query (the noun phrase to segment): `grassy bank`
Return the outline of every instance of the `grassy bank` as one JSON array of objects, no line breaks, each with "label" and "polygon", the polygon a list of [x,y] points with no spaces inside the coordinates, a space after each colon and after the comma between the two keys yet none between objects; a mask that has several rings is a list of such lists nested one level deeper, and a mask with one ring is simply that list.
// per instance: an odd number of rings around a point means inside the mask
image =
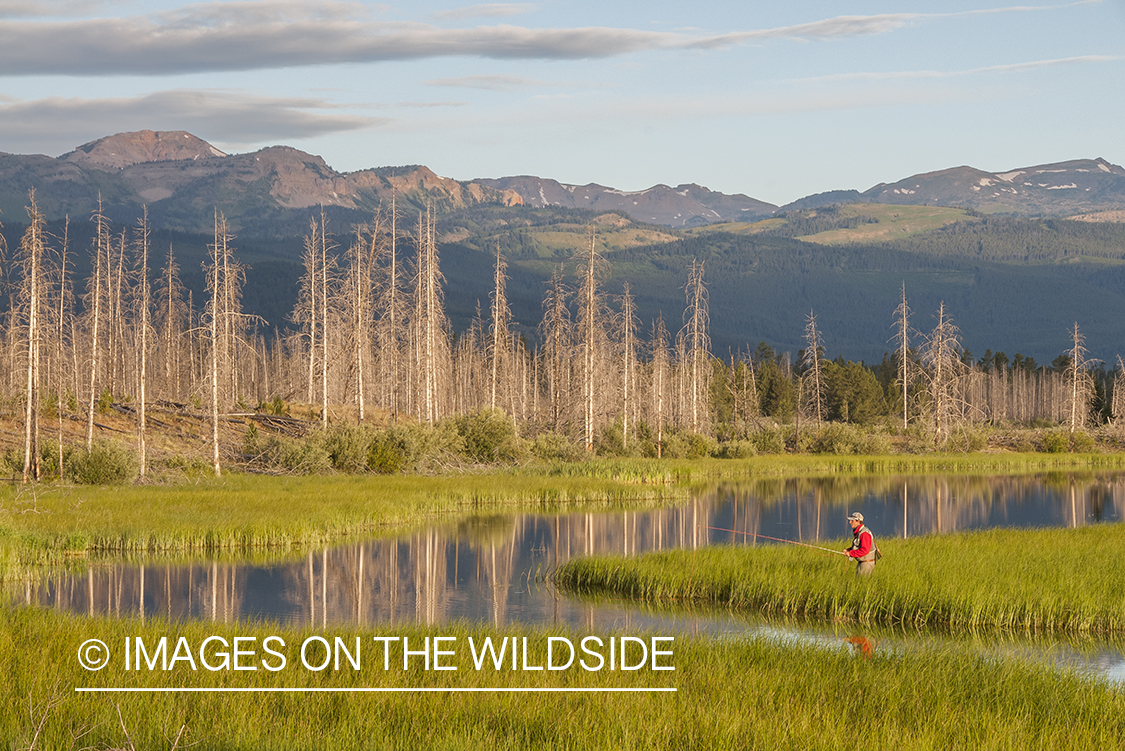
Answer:
[{"label": "grassy bank", "polygon": [[[373,635],[409,637],[415,643],[428,636],[453,636],[456,671],[400,671],[400,661],[384,672],[381,649],[365,653],[359,672],[345,661],[340,670],[309,671],[297,663],[298,645],[313,632],[266,625],[174,624],[77,618],[30,609],[0,610],[0,669],[7,678],[0,707],[0,735],[22,748],[95,747],[165,749],[196,742],[195,749],[556,748],[581,749],[718,748],[785,748],[836,749],[853,745],[858,735],[875,747],[910,749],[1113,748],[1125,734],[1125,692],[1102,683],[1023,663],[990,661],[962,649],[896,655],[876,650],[870,659],[849,648],[781,647],[762,642],[714,642],[677,638],[669,662],[676,671],[545,671],[475,670],[466,648],[466,638],[504,635],[475,628],[406,626],[380,631],[326,631],[352,645],[358,635],[367,651]],[[182,662],[170,671],[123,671],[119,656],[100,672],[85,672],[75,660],[80,643],[95,637],[118,649],[127,637],[141,637],[150,645],[166,634],[173,643],[182,635],[194,646],[213,634],[224,638],[282,636],[292,662],[281,671],[192,671]],[[75,693],[74,687],[127,687],[352,688],[369,687],[677,688],[676,693],[363,693],[205,693],[103,694]],[[569,636],[576,644],[585,633],[509,631],[535,645],[528,664],[543,665],[542,645],[548,635]]]},{"label": "grassy bank", "polygon": [[[1125,632],[1125,535],[1121,524],[1071,529],[995,530],[909,539],[880,538],[879,545],[885,556],[872,577],[857,578],[851,559],[794,546],[741,546],[658,552],[631,558],[603,556],[572,560],[555,574],[558,585],[575,592],[606,593],[656,602],[695,602],[809,618],[928,627],[1030,629],[1106,632]],[[845,542],[821,543],[828,548],[843,549]]]},{"label": "grassy bank", "polygon": [[97,488],[64,485],[5,488],[0,494],[0,553],[8,567],[56,563],[84,555],[129,554],[174,555],[304,547],[456,517],[476,511],[515,508],[546,510],[675,499],[687,491],[660,484],[639,485],[601,477],[560,478],[544,474],[492,474],[434,477],[412,476],[358,476],[286,477],[235,475],[173,485],[141,485]]},{"label": "grassy bank", "polygon": [[686,497],[689,485],[721,480],[799,476],[850,476],[948,472],[1013,474],[1052,471],[1125,468],[1125,454],[964,454],[907,456],[775,456],[734,459],[667,460],[647,459],[608,459],[518,467],[441,475],[367,475],[277,476],[229,474],[220,479],[182,476],[177,481],[154,484],[99,487],[48,483],[26,486],[14,484],[0,490],[0,576],[9,578],[20,568],[56,564],[82,556],[123,554],[160,556],[309,547],[458,516],[476,511],[515,508],[546,510],[666,501]]}]

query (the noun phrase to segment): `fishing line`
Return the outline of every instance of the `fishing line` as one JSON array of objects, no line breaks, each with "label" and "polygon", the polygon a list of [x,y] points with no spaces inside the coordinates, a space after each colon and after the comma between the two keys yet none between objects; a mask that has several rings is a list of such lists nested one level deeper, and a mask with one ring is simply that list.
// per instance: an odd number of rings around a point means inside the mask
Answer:
[{"label": "fishing line", "polygon": [[760,537],[764,539],[797,545],[823,551],[834,554],[848,556],[846,552],[827,548],[786,539],[773,537],[767,535],[723,528],[709,527],[707,529],[718,531],[722,531],[749,536]]}]

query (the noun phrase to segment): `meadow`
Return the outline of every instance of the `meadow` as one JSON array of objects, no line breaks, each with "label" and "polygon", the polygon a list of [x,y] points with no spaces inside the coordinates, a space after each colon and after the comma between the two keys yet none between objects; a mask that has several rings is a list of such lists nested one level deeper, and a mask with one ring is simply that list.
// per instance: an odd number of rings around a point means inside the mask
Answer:
[{"label": "meadow", "polygon": [[686,500],[692,486],[718,480],[792,476],[854,476],[876,474],[953,472],[1013,474],[1053,470],[1113,469],[1125,466],[1125,454],[1026,454],[1002,453],[868,456],[764,456],[745,459],[608,459],[451,472],[441,475],[358,475],[278,476],[229,473],[218,479],[204,475],[167,476],[148,483],[109,487],[46,483],[0,487],[0,580],[17,576],[31,567],[72,562],[86,556],[127,556],[174,557],[305,549],[364,536],[387,534],[483,511],[510,509],[553,511],[628,506],[633,507]]},{"label": "meadow", "polygon": [[[559,586],[571,592],[609,594],[658,603],[707,603],[734,609],[859,624],[895,624],[913,628],[986,629],[1112,633],[1125,633],[1125,536],[1119,523],[1071,529],[997,529],[903,539],[877,538],[883,557],[870,577],[856,577],[854,560],[841,555],[802,547],[773,544],[728,546],[649,553],[638,557],[600,556],[572,560],[554,574]],[[843,550],[845,539],[819,543],[828,549]]]},{"label": "meadow", "polygon": [[[378,631],[297,631],[266,623],[240,625],[92,619],[29,609],[0,609],[0,669],[7,678],[0,710],[0,734],[17,748],[272,749],[542,748],[546,749],[761,748],[835,749],[863,742],[895,749],[1115,748],[1125,734],[1125,693],[1121,687],[1018,661],[993,661],[966,648],[902,652],[853,650],[842,637],[837,647],[783,646],[755,640],[675,639],[672,671],[541,671],[478,669],[462,655],[468,637],[526,636],[535,645],[528,664],[543,665],[543,631],[485,631],[476,626],[396,626]],[[125,672],[117,660],[99,672],[85,672],[75,659],[81,642],[95,637],[117,648],[130,636],[152,645],[163,635],[197,644],[211,635],[224,638],[281,636],[292,652],[308,635],[371,643],[371,637],[393,635],[419,641],[438,635],[457,638],[456,671],[424,671],[417,660],[407,672],[394,660],[386,671],[379,651],[356,671],[349,662],[317,672],[292,664],[279,671],[190,670],[186,667]],[[239,688],[243,692],[82,693],[74,688]],[[356,688],[457,689],[474,692],[347,693]],[[676,688],[676,692],[580,693],[573,689]],[[488,693],[485,688],[571,689],[567,692]],[[577,641],[586,635],[564,629],[550,632]],[[322,692],[267,692],[271,689],[301,687]]]},{"label": "meadow", "polygon": [[[779,643],[751,638],[675,638],[673,671],[477,671],[460,650],[455,671],[384,671],[382,664],[315,671],[297,668],[292,649],[312,635],[372,645],[372,637],[392,635],[412,639],[529,636],[532,665],[542,665],[547,636],[586,637],[573,626],[492,628],[473,624],[295,627],[265,622],[241,623],[94,618],[24,607],[0,608],[0,734],[13,748],[216,749],[613,748],[838,748],[857,739],[899,749],[1113,748],[1125,734],[1125,689],[1112,684],[1017,659],[995,659],[966,642],[882,650],[874,623],[932,627],[1113,632],[1125,631],[1125,544],[1116,526],[1072,530],[997,531],[900,540],[879,538],[885,557],[873,578],[857,580],[847,559],[789,547],[726,547],[571,562],[557,576],[576,591],[607,592],[662,603],[713,605],[838,621],[842,636],[827,646]],[[0,497],[0,570],[14,578],[46,565],[85,566],[98,557],[177,560],[206,555],[251,559],[503,509],[553,511],[676,503],[697,484],[740,478],[840,477],[911,472],[1008,474],[1120,467],[1118,455],[979,455],[758,457],[744,460],[607,460],[486,470],[443,476],[229,476],[110,488],[44,484],[33,489],[7,488]],[[199,646],[207,637],[253,637],[259,646],[272,634],[290,645],[290,667],[282,671],[188,669],[122,671],[120,655],[103,671],[86,672],[76,660],[81,643],[98,638],[118,651],[129,636],[152,646],[163,635]],[[85,693],[75,688],[194,689],[186,692]],[[588,693],[587,689],[658,689],[677,691]],[[850,645],[869,636],[876,649],[866,654]],[[443,690],[347,693],[354,688]]]}]

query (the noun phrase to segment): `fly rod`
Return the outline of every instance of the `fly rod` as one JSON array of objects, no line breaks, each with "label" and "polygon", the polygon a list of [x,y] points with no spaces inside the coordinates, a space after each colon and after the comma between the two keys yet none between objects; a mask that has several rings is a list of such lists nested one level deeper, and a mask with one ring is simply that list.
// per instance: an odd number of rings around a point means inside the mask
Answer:
[{"label": "fly rod", "polygon": [[831,553],[847,556],[846,552],[827,548],[786,539],[773,537],[757,533],[752,533],[729,529],[712,527],[708,527],[708,529],[719,531],[723,531],[750,536],[760,537],[766,539],[796,545],[806,547]]}]

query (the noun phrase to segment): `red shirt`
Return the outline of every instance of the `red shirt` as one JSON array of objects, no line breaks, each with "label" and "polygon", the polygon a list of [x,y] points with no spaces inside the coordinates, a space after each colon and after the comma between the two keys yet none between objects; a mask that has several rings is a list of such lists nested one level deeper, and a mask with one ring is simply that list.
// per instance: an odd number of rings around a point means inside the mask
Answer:
[{"label": "red shirt", "polygon": [[871,552],[873,544],[873,537],[869,530],[863,529],[863,532],[856,531],[853,536],[858,536],[858,548],[846,551],[849,556],[855,558],[862,558]]}]

